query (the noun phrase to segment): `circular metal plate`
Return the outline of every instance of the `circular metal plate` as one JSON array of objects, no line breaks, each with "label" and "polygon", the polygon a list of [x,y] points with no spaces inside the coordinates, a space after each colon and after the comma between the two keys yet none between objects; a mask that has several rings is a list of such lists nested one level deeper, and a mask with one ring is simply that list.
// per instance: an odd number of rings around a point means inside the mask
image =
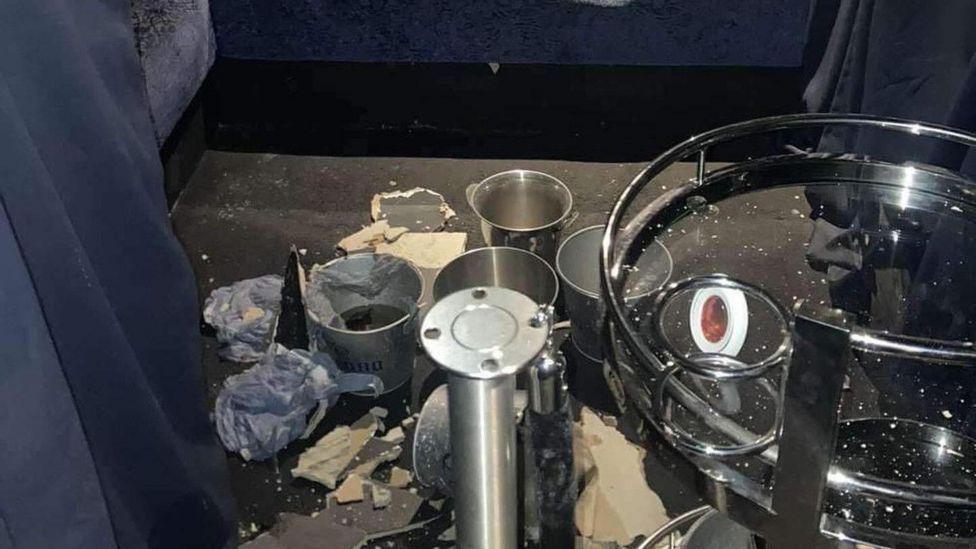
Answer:
[{"label": "circular metal plate", "polygon": [[477,379],[488,379],[515,374],[543,350],[549,335],[549,323],[540,323],[536,317],[540,306],[523,294],[500,287],[480,287],[456,292],[440,300],[430,309],[422,324],[421,339],[427,354],[443,368],[454,374]]}]

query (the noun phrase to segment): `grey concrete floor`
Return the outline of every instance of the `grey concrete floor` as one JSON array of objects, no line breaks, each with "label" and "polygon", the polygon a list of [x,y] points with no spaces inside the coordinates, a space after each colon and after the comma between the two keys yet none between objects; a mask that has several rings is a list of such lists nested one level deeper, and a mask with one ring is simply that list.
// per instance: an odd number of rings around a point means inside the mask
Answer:
[{"label": "grey concrete floor", "polygon": [[[515,168],[537,169],[562,179],[572,190],[580,216],[574,228],[603,223],[618,194],[646,164],[642,163],[620,164],[543,161],[469,160],[409,158],[343,158],[208,151],[172,213],[174,227],[188,254],[196,274],[201,303],[211,290],[238,280],[283,271],[290,244],[307,249],[306,266],[335,258],[335,243],[369,222],[369,204],[373,193],[423,186],[442,193],[459,215],[449,223],[449,230],[469,232],[469,248],[483,246],[474,215],[464,201],[464,187],[499,171]],[[792,273],[805,269],[802,253],[769,254],[766,250],[782,249],[787,240],[795,245],[805,243],[808,232],[792,190],[760,203],[743,200],[717,213],[730,222],[721,230],[681,230],[667,237],[676,262],[675,276],[718,270],[746,276],[760,272],[771,274],[776,295],[802,294],[820,298],[826,293],[818,286],[819,277],[805,277],[798,291]],[[295,444],[279,454],[277,463],[245,463],[237,456],[229,456],[232,484],[238,500],[241,524],[264,529],[272,525],[278,512],[309,513],[324,506],[324,492],[320,486],[291,478],[288,472],[303,447]],[[696,497],[671,478],[667,464],[648,463],[648,479],[663,497],[671,512],[679,512],[695,502]],[[210,407],[225,377],[243,370],[248,366],[218,361],[214,340],[203,338],[203,363]],[[641,197],[645,201],[693,175],[692,165],[675,166]],[[341,407],[321,426],[314,440],[338,421],[352,421],[358,412]],[[411,397],[404,402],[414,412],[423,383],[415,379]],[[426,376],[431,370],[429,364],[419,369],[415,378]],[[695,251],[703,247],[711,251],[701,255]]]}]

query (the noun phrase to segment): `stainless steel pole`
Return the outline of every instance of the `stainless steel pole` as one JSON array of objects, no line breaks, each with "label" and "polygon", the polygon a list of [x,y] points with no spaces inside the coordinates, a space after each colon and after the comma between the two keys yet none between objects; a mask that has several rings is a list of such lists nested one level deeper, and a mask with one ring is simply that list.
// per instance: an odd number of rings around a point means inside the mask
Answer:
[{"label": "stainless steel pole", "polygon": [[497,287],[462,290],[440,300],[431,308],[423,322],[421,339],[427,354],[448,373],[452,473],[458,546],[467,549],[515,549],[518,545],[517,457],[516,453],[514,399],[516,375],[545,349],[550,331],[550,323],[540,321],[539,307],[533,300],[517,292]]},{"label": "stainless steel pole", "polygon": [[451,375],[448,381],[451,433],[452,462],[458,547],[515,549],[518,545],[517,532],[517,473],[514,404],[515,376],[511,375],[488,380],[474,379]]}]

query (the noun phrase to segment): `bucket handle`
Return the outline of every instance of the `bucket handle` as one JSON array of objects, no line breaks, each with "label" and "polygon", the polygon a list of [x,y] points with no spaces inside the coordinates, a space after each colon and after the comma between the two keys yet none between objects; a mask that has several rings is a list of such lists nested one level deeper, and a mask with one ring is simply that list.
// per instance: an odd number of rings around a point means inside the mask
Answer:
[{"label": "bucket handle", "polygon": [[580,214],[578,210],[573,210],[561,223],[559,227],[560,232],[561,231],[566,229],[570,226],[578,219]]},{"label": "bucket handle", "polygon": [[474,194],[476,190],[480,183],[472,183],[467,186],[465,190],[466,199],[468,204],[472,209],[476,211],[473,201]]}]

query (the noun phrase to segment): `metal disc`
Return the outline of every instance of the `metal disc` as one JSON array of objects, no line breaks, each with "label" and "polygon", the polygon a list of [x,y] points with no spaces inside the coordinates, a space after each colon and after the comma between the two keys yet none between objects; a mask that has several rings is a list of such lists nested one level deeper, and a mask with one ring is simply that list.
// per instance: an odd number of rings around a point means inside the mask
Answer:
[{"label": "metal disc", "polygon": [[543,350],[549,335],[549,324],[538,317],[539,305],[523,294],[500,287],[480,287],[456,292],[440,300],[430,309],[422,324],[421,339],[427,354],[442,367],[452,373],[470,378],[489,379],[517,373]]}]

